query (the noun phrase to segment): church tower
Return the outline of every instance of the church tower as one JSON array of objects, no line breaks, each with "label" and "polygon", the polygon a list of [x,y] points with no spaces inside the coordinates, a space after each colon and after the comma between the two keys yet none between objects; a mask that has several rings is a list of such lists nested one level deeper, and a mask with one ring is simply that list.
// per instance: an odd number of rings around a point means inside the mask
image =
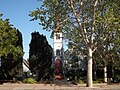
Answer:
[{"label": "church tower", "polygon": [[63,53],[63,37],[62,32],[55,32],[54,35],[54,42],[53,40],[54,46],[54,54],[55,58],[57,58],[61,60],[63,59],[63,55],[62,57]]},{"label": "church tower", "polygon": [[53,42],[54,46],[53,44],[54,52],[54,62],[53,60],[54,64],[54,75],[55,79],[63,79],[63,37],[62,32],[54,32],[54,38]]},{"label": "church tower", "polygon": [[55,16],[56,20],[53,32],[53,40],[54,38],[53,42],[53,46],[54,54],[53,61],[54,65],[53,63],[54,67],[54,75],[56,79],[63,79],[63,51],[64,53],[63,48],[63,41],[62,26],[60,20],[60,16],[56,14],[56,18]]}]

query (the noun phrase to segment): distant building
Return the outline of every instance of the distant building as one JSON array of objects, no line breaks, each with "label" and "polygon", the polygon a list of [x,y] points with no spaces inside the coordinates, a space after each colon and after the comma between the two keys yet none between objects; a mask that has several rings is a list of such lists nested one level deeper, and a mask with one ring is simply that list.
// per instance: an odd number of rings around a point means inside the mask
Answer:
[{"label": "distant building", "polygon": [[23,63],[23,72],[27,72],[30,71],[29,68],[29,64],[28,60],[25,60],[24,58]]},{"label": "distant building", "polygon": [[87,60],[86,55],[84,55],[78,54],[80,55],[75,54],[74,49],[73,51],[73,47],[72,49],[67,49],[64,53],[64,60],[65,58],[64,62],[67,68],[69,69],[73,68],[73,65],[75,69],[76,68],[83,70],[87,70]]}]

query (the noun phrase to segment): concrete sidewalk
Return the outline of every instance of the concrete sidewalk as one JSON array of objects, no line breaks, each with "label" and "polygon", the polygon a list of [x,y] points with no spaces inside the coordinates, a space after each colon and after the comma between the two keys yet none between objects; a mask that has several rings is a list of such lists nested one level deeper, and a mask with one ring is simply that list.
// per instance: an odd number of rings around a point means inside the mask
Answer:
[{"label": "concrete sidewalk", "polygon": [[1,84],[0,86],[0,90],[120,90],[120,85],[113,85],[99,84],[95,84],[93,88],[91,88],[85,87],[85,84],[75,85],[60,85],[62,86],[58,85],[52,85],[52,86],[49,84],[43,85],[45,84],[13,84],[9,83],[11,84],[7,83],[5,84]]}]

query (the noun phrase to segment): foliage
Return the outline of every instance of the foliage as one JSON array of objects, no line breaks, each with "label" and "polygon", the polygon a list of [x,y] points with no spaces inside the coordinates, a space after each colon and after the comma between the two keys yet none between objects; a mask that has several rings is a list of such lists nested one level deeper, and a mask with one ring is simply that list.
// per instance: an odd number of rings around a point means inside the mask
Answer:
[{"label": "foliage", "polygon": [[80,84],[84,84],[84,80],[79,80],[78,83]]},{"label": "foliage", "polygon": [[45,36],[39,34],[39,32],[33,32],[32,34],[32,38],[30,44],[29,59],[30,69],[32,73],[37,75],[38,78],[36,79],[40,80],[48,75],[49,72],[51,67],[52,61],[52,49],[50,45],[48,43]]},{"label": "foliage", "polygon": [[103,79],[95,79],[97,80],[92,82],[95,84],[100,83],[103,83]]},{"label": "foliage", "polygon": [[32,78],[27,78],[23,80],[23,83],[27,83],[34,84],[38,82]]},{"label": "foliage", "polygon": [[22,35],[20,31],[13,27],[13,25],[11,25],[8,19],[4,20],[0,19],[0,51],[1,67],[2,73],[0,73],[0,75],[4,75],[3,77],[5,78],[0,77],[0,79],[13,79],[13,77],[16,77],[17,78],[22,76],[22,68],[23,52],[22,39]]},{"label": "foliage", "polygon": [[[63,0],[59,1],[61,0],[44,0],[43,3],[43,5],[39,8],[38,8],[35,10],[31,12],[30,12],[29,16],[34,18],[31,19],[31,21],[38,20],[40,20],[39,24],[43,26],[43,29],[49,31],[49,30],[53,30],[53,29],[57,28],[58,31],[60,27],[57,27],[58,24],[61,24],[61,20],[62,22],[65,18],[63,17],[67,17],[64,15],[68,13],[66,11],[67,7],[66,9],[63,4],[64,4]],[[62,13],[59,13],[60,12]]]},{"label": "foliage", "polygon": [[120,30],[119,32],[120,26],[119,27],[120,19],[119,15],[117,15],[117,12],[119,12],[119,6],[116,2],[118,1],[114,0],[116,1],[111,1],[109,2],[105,1],[105,2],[101,4],[104,4],[98,7],[99,8],[97,13],[96,14],[96,35],[97,35],[96,39],[97,43],[96,46],[97,48],[95,52],[94,51],[94,55],[93,58],[95,62],[98,67],[97,68],[100,66],[104,67],[105,65],[108,66],[109,66],[108,73],[112,72],[112,75],[108,74],[109,77],[110,75],[110,78],[114,77],[114,72],[113,72],[115,67],[118,65],[119,65],[120,59],[118,51],[119,51],[120,45],[119,47],[120,43],[119,41],[120,35]]},{"label": "foliage", "polygon": [[9,19],[4,20],[0,19],[0,57],[3,56],[6,58],[8,55],[8,54],[12,53],[13,54],[13,58],[17,59],[19,57],[23,56],[23,52],[22,48],[18,45],[19,46],[16,45],[18,40],[18,38],[17,33],[18,33],[16,28],[11,27],[14,26],[10,24]]}]

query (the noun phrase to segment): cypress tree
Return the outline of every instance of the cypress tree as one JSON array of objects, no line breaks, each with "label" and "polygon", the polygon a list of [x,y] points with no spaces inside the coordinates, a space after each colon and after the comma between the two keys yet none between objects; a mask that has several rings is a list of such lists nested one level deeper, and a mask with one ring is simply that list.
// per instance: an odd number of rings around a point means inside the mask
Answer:
[{"label": "cypress tree", "polygon": [[32,73],[37,75],[37,79],[38,81],[42,79],[47,76],[51,67],[52,61],[52,47],[49,45],[47,40],[45,36],[44,35],[40,35],[39,32],[34,32],[30,35],[32,35],[32,38],[30,43],[29,58],[30,69]]}]

